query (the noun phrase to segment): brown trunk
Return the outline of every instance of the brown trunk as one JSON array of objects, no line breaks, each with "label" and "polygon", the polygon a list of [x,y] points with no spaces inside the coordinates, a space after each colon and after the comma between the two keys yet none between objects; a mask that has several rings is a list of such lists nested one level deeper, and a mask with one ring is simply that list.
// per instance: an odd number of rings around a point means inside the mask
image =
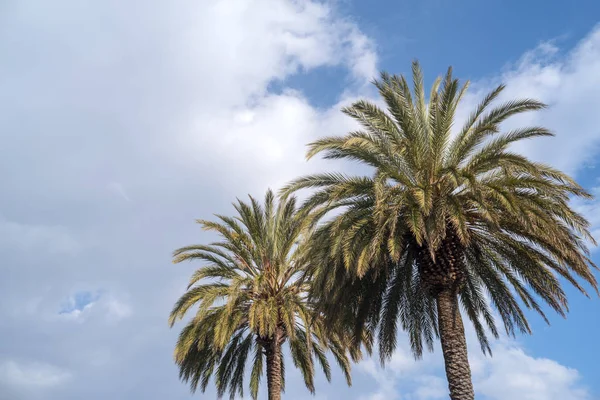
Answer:
[{"label": "brown trunk", "polygon": [[467,347],[463,323],[460,313],[457,294],[455,290],[449,289],[445,289],[438,293],[437,298],[438,323],[442,349],[444,357],[446,374],[449,383],[450,397],[453,400],[474,400],[474,391],[471,379],[471,374],[467,351]]},{"label": "brown trunk", "polygon": [[267,376],[268,398],[270,400],[281,400],[281,382],[282,384],[281,376],[282,372],[281,365],[281,343],[279,331],[273,339],[272,338],[266,346],[266,362]]},{"label": "brown trunk", "polygon": [[463,248],[459,238],[452,227],[448,226],[445,238],[439,247],[435,252],[435,256],[433,259],[428,246],[423,246],[418,249],[419,271],[420,275],[430,294],[437,298],[438,293],[448,288],[459,288],[462,284],[464,280],[464,259]]}]

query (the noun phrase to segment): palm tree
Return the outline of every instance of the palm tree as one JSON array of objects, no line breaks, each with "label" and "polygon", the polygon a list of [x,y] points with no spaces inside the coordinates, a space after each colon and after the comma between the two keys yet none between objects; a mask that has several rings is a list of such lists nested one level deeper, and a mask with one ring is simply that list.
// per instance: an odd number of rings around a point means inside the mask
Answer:
[{"label": "palm tree", "polygon": [[329,315],[354,319],[355,332],[370,332],[377,337],[382,364],[396,347],[397,321],[408,332],[415,357],[421,357],[424,344],[432,350],[434,338],[440,337],[451,400],[474,399],[461,311],[472,322],[484,352],[490,352],[488,333],[498,338],[498,332],[489,303],[496,309],[508,334],[531,331],[521,306],[536,310],[547,321],[538,300],[542,300],[562,316],[569,309],[558,276],[586,294],[576,277],[580,278],[598,291],[585,241],[593,242],[586,220],[568,205],[570,196],[591,196],[568,176],[546,165],[529,160],[508,148],[512,143],[526,139],[552,135],[546,128],[533,126],[502,132],[501,123],[510,117],[524,112],[543,109],[546,105],[531,99],[509,101],[489,109],[505,87],[501,85],[487,95],[469,116],[460,130],[453,131],[456,111],[469,83],[460,86],[450,67],[444,79],[438,77],[426,100],[421,69],[418,63],[413,62],[413,91],[404,77],[384,73],[374,83],[387,107],[387,112],[367,101],[358,101],[342,111],[360,123],[362,129],[342,136],[326,137],[310,144],[307,158],[323,152],[325,158],[357,161],[373,170],[371,176],[349,176],[337,173],[314,175],[297,179],[281,190],[284,196],[302,188],[315,189],[302,208],[312,209],[321,219],[335,209],[337,213],[323,223],[312,240],[314,256],[321,262],[314,272],[313,291]]},{"label": "palm tree", "polygon": [[[182,330],[176,346],[174,358],[180,369],[180,379],[189,383],[193,393],[199,386],[204,393],[212,375],[214,376],[219,398],[228,390],[232,399],[238,393],[243,397],[243,379],[248,356],[252,354],[252,367],[249,384],[252,397],[256,400],[263,369],[266,363],[268,395],[270,400],[280,399],[284,384],[284,359],[281,346],[287,342],[295,366],[300,369],[307,388],[314,394],[314,357],[320,365],[327,379],[331,379],[330,367],[325,352],[329,348],[351,384],[350,365],[344,335],[326,330],[323,315],[316,314],[306,295],[310,284],[306,275],[306,246],[300,240],[309,233],[310,221],[307,214],[296,212],[296,199],[292,198],[275,205],[273,193],[268,190],[263,206],[250,196],[250,205],[239,200],[234,206],[238,214],[235,218],[217,215],[219,222],[198,220],[204,229],[217,232],[221,239],[209,245],[196,245],[180,248],[174,252],[174,263],[190,260],[201,260],[207,263],[193,274],[187,290],[175,304],[169,320],[171,326],[193,306],[198,305],[197,313]],[[352,349],[353,360],[360,358],[360,350]]]}]

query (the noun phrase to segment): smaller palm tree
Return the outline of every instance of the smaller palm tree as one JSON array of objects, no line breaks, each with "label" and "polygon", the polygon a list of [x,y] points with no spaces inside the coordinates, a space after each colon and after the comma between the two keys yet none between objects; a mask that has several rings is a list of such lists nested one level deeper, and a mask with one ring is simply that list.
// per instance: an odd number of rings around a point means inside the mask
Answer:
[{"label": "smaller palm tree", "polygon": [[312,224],[307,214],[297,212],[295,198],[290,198],[275,205],[273,192],[268,190],[263,206],[250,196],[250,205],[239,200],[234,206],[239,216],[233,218],[217,215],[219,222],[198,220],[204,229],[217,232],[221,240],[209,245],[196,245],[180,248],[174,252],[174,263],[190,260],[201,260],[207,263],[193,274],[186,291],[175,304],[169,320],[171,326],[193,306],[198,305],[196,314],[181,331],[175,350],[174,358],[180,369],[180,378],[190,384],[193,393],[200,387],[203,393],[213,375],[219,398],[228,390],[232,399],[238,393],[243,396],[244,371],[249,357],[253,360],[249,386],[252,398],[256,400],[262,375],[266,366],[268,394],[270,400],[280,399],[284,386],[284,359],[281,346],[288,342],[293,363],[302,373],[306,387],[314,394],[314,358],[319,363],[328,381],[332,378],[325,350],[330,350],[346,376],[347,383],[351,385],[349,354],[354,361],[360,358],[360,349],[345,347],[349,336],[326,329],[323,315],[319,315],[307,297],[310,282],[307,277],[306,242],[301,240],[309,234]]}]

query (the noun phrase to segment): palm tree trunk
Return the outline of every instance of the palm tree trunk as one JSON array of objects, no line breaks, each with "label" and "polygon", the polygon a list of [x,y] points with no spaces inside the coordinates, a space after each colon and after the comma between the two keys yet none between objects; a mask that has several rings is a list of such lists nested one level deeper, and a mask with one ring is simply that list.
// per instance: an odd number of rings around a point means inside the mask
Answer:
[{"label": "palm tree trunk", "polygon": [[466,340],[456,292],[451,289],[447,289],[440,292],[437,296],[437,300],[438,322],[447,378],[449,383],[450,397],[453,400],[474,400],[474,391],[471,378],[471,373],[468,358]]},{"label": "palm tree trunk", "polygon": [[281,357],[281,346],[279,334],[277,333],[267,346],[266,351],[267,384],[268,390],[268,400],[281,400],[281,386],[282,381]]}]

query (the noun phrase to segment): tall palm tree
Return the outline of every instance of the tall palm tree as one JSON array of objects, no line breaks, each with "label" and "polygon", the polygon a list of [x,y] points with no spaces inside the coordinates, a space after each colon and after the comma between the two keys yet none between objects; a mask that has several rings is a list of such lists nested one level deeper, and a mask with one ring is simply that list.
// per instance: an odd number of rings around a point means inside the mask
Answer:
[{"label": "tall palm tree", "polygon": [[[345,374],[348,384],[351,384],[346,335],[325,329],[324,318],[315,312],[307,297],[310,282],[306,278],[306,245],[300,240],[309,233],[310,221],[307,214],[297,212],[295,198],[290,198],[275,205],[273,193],[268,190],[263,206],[250,196],[250,205],[239,200],[234,206],[238,214],[235,218],[217,215],[219,222],[198,220],[204,229],[217,232],[221,240],[207,245],[196,245],[180,248],[174,252],[174,263],[188,260],[201,260],[207,263],[193,274],[187,290],[175,304],[169,320],[171,326],[193,306],[198,305],[196,314],[181,331],[174,356],[180,370],[180,378],[191,385],[192,392],[200,386],[203,393],[214,375],[219,398],[229,389],[231,399],[238,393],[243,397],[243,379],[248,356],[252,354],[252,368],[249,385],[252,398],[256,399],[263,370],[266,364],[268,395],[269,400],[280,399],[284,384],[284,359],[281,348],[287,341],[294,365],[302,372],[306,387],[314,394],[314,358],[319,363],[327,379],[331,379],[330,367],[325,352],[329,348]],[[360,350],[352,349],[353,360],[360,358]]]},{"label": "tall palm tree", "polygon": [[543,109],[545,105],[532,99],[514,100],[490,108],[505,87],[500,85],[483,99],[459,130],[453,131],[457,107],[467,90],[468,82],[461,86],[450,68],[444,79],[438,78],[426,99],[421,69],[415,61],[412,66],[413,90],[404,77],[384,73],[374,83],[387,107],[387,112],[367,101],[359,101],[342,111],[360,123],[363,129],[338,137],[326,137],[310,144],[307,158],[323,152],[325,158],[358,161],[372,170],[371,176],[348,176],[336,173],[313,175],[297,179],[281,190],[284,195],[303,188],[315,189],[303,206],[322,217],[337,209],[336,215],[326,220],[313,239],[314,254],[322,265],[314,271],[313,289],[329,315],[354,319],[356,332],[368,331],[377,336],[382,363],[393,353],[396,344],[397,322],[408,332],[413,352],[418,359],[425,343],[432,350],[434,337],[440,337],[451,399],[474,399],[462,314],[466,314],[473,324],[484,352],[490,351],[487,333],[499,335],[489,304],[495,307],[508,333],[531,331],[521,306],[536,310],[547,321],[538,301],[542,300],[562,316],[567,310],[567,300],[558,277],[563,278],[585,294],[585,290],[576,278],[581,278],[598,291],[585,241],[593,242],[586,220],[568,205],[570,196],[591,196],[568,176],[548,166],[530,160],[510,150],[511,143],[526,139],[552,135],[544,127],[525,127],[505,132],[500,126],[507,118],[524,112]]}]

